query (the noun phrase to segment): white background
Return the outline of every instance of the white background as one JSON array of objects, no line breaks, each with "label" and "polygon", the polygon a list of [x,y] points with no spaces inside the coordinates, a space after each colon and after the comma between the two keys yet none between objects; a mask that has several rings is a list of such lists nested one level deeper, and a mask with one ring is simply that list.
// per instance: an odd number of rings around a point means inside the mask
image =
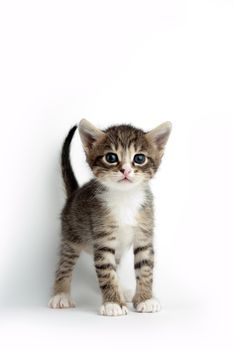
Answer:
[{"label": "white background", "polygon": [[[137,349],[148,346],[158,349],[232,349],[232,300],[233,232],[232,221],[233,81],[233,2],[229,0],[184,0],[52,1],[3,1],[0,5],[0,148],[1,152],[0,191],[0,335],[1,348],[8,349],[87,348],[113,349],[132,346]],[[76,310],[51,310],[46,307],[52,285],[59,239],[59,214],[64,201],[59,165],[59,154],[62,142],[69,128],[83,117],[102,128],[115,123],[128,122],[148,130],[167,120],[172,120],[173,129],[161,168],[151,185],[156,199],[156,244],[157,250],[156,291],[163,308],[159,314],[136,314],[131,307],[128,317],[106,318],[97,315],[100,297],[91,258],[82,256],[76,269],[73,287],[73,295],[79,304]],[[72,157],[77,177],[82,184],[90,176],[77,135],[72,146]],[[128,285],[133,282],[130,254],[121,272]]]}]

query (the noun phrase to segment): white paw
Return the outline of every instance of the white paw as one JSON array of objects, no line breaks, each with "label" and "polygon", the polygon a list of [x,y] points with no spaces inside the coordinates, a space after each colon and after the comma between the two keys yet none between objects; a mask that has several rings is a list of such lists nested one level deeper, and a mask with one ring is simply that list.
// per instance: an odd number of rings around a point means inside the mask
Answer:
[{"label": "white paw", "polygon": [[112,303],[108,302],[101,305],[101,306],[99,311],[101,315],[108,316],[119,316],[126,315],[128,312],[128,310],[126,306],[122,306],[122,308],[119,304],[115,303]]},{"label": "white paw", "polygon": [[149,312],[147,313],[157,312],[161,310],[160,304],[158,300],[154,298],[143,301],[136,306],[136,310],[139,312]]},{"label": "white paw", "polygon": [[64,293],[60,293],[52,297],[49,302],[48,305],[50,308],[71,308],[76,306],[75,303],[68,294]]},{"label": "white paw", "polygon": [[132,302],[133,297],[134,295],[134,291],[130,289],[125,290],[123,291],[124,297],[126,302],[128,303]]}]

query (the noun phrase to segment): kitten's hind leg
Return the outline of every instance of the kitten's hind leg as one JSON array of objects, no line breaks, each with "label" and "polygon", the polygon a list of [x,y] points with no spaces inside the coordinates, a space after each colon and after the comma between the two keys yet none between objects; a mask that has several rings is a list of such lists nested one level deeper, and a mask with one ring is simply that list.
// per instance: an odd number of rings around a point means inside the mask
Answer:
[{"label": "kitten's hind leg", "polygon": [[63,240],[61,244],[61,248],[59,261],[58,266],[56,273],[53,291],[53,295],[49,302],[49,307],[54,308],[66,308],[75,307],[75,302],[71,299],[70,295],[70,291],[72,274],[75,264],[81,252],[81,248],[77,245],[68,241]]}]

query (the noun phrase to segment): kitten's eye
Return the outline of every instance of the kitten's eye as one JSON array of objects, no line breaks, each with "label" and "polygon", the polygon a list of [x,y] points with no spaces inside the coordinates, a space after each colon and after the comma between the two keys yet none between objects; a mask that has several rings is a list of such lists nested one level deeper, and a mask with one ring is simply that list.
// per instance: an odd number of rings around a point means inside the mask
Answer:
[{"label": "kitten's eye", "polygon": [[106,161],[109,163],[114,163],[118,162],[118,158],[117,154],[113,153],[107,153],[105,156]]},{"label": "kitten's eye", "polygon": [[144,154],[136,154],[134,157],[134,163],[139,164],[143,164],[145,162],[146,158]]}]

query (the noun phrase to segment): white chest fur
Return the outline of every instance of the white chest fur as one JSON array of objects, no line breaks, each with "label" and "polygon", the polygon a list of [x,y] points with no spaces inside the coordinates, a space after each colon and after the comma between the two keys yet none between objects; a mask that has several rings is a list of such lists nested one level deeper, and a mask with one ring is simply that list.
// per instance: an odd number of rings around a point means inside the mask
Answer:
[{"label": "white chest fur", "polygon": [[121,191],[113,189],[110,189],[102,194],[101,193],[101,198],[105,203],[108,209],[110,209],[111,214],[119,228],[117,232],[117,255],[121,256],[121,253],[131,245],[133,240],[135,231],[134,227],[137,224],[136,219],[136,215],[145,200],[145,192],[144,188],[139,187],[126,191]]}]

